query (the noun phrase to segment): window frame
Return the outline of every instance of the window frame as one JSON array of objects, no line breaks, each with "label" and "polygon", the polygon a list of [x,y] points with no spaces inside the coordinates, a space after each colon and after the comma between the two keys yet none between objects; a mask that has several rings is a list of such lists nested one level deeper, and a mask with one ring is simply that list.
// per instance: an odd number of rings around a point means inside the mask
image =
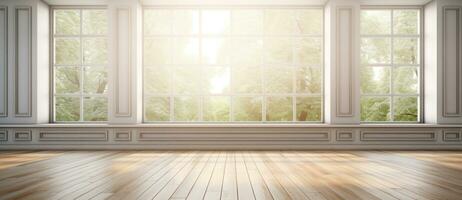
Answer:
[{"label": "window frame", "polygon": [[[57,124],[106,124],[109,120],[109,91],[105,94],[94,94],[82,95],[82,93],[69,95],[64,95],[71,97],[80,97],[81,100],[80,105],[80,117],[79,121],[56,121],[55,104],[55,75],[54,77],[55,69],[55,65],[54,60],[55,56],[54,45],[55,35],[54,31],[55,29],[55,25],[54,14],[56,10],[71,10],[73,9],[82,11],[88,9],[100,10],[104,10],[108,13],[108,6],[102,5],[54,5],[50,6],[49,13],[49,64],[50,68],[49,73],[49,119],[50,123]],[[107,101],[107,121],[87,121],[83,120],[84,111],[83,104],[83,96],[96,97],[106,97]],[[91,35],[90,38],[99,37],[105,37],[107,41],[109,47],[110,37],[109,28],[107,33],[103,35]],[[82,16],[80,16],[80,29],[79,38],[82,38]],[[81,75],[80,87],[84,86],[83,85],[83,79],[82,75],[84,70],[80,69],[80,77]],[[104,68],[108,74],[110,65],[109,61]],[[109,14],[107,13],[108,18],[106,23],[110,23]],[[110,50],[108,49],[107,51],[109,60]],[[57,37],[66,37],[66,35],[60,35]],[[78,66],[84,67],[81,62]],[[81,43],[80,49],[84,48]],[[110,80],[108,75],[108,85]],[[101,67],[101,64],[96,66]],[[80,90],[84,90],[81,87]],[[81,55],[81,60],[83,55]]]},{"label": "window frame", "polygon": [[[141,51],[140,51],[142,59],[141,73],[143,74],[141,83],[142,97],[142,103],[141,107],[142,111],[142,124],[229,124],[325,124],[325,112],[326,108],[325,99],[325,44],[326,37],[325,30],[325,11],[324,6],[318,5],[268,5],[264,4],[260,5],[198,5],[194,4],[181,6],[177,5],[146,5],[141,7]],[[262,88],[261,95],[250,94],[246,93],[240,94],[236,94],[231,91],[227,93],[219,94],[177,94],[173,95],[171,92],[164,94],[160,94],[156,97],[166,97],[170,99],[170,112],[169,121],[150,121],[146,120],[146,101],[148,96],[145,91],[145,83],[144,76],[145,70],[144,47],[145,35],[144,33],[145,11],[149,9],[195,9],[199,10],[216,9],[232,10],[237,9],[318,9],[322,11],[322,29],[320,37],[321,39],[321,63],[319,66],[321,69],[321,92],[317,95],[300,95],[296,93],[296,66],[290,66],[293,78],[292,82],[294,87],[292,93],[265,94],[264,89],[264,79],[262,79]],[[230,98],[229,104],[230,108],[230,116],[229,121],[205,121],[201,119],[197,121],[173,121],[174,110],[172,99],[176,97],[199,97],[200,105],[199,118],[203,117],[203,97],[212,97],[214,96]],[[234,96],[245,97],[261,97],[261,121],[235,121],[232,108]],[[292,121],[266,121],[267,101],[268,97],[292,97]],[[296,121],[296,97],[321,97],[321,112],[320,121]],[[204,34],[199,32],[195,37],[203,38]],[[261,63],[259,66],[262,71],[262,77],[265,69]],[[230,37],[231,33],[219,36],[225,38]],[[233,73],[233,68],[229,67],[230,76]],[[216,37],[212,35],[205,34],[206,37]],[[313,35],[307,35],[307,37],[316,37]],[[263,39],[264,37],[259,35],[258,38]],[[230,90],[232,90],[232,82],[230,84]],[[201,19],[199,14],[199,25]],[[291,35],[291,39],[296,38]],[[193,65],[203,65],[201,63]],[[230,82],[233,79],[230,77]]]},{"label": "window frame", "polygon": [[[363,95],[360,91],[359,96],[360,111],[359,112],[360,124],[421,124],[425,123],[424,113],[425,103],[425,87],[424,89],[425,84],[424,80],[425,74],[425,65],[424,61],[425,49],[425,40],[424,33],[425,27],[424,6],[410,5],[360,5],[360,15],[361,17],[361,11],[366,10],[391,10],[391,31],[390,35],[378,35],[379,38],[391,38],[391,44],[390,48],[391,50],[390,55],[393,55],[393,40],[396,36],[393,32],[393,10],[419,10],[419,18],[418,27],[419,35],[418,33],[419,43],[419,65],[417,66],[419,70],[418,85],[419,87],[417,96],[418,98],[418,107],[417,121],[361,121],[361,99]],[[402,96],[409,97],[413,95],[397,95],[392,93],[393,81],[393,72],[391,69],[390,74],[390,91],[389,95],[378,94],[364,95],[365,96],[375,96],[377,97],[382,96],[390,98],[390,113],[393,118],[394,113],[393,106],[393,97],[398,96]],[[359,53],[361,50],[361,41],[364,35],[367,39],[367,37],[371,37],[371,35],[361,34],[361,28],[360,26],[359,35]],[[418,35],[399,35],[395,38],[402,38],[417,36]],[[392,68],[395,67],[394,61],[391,59],[391,63],[387,65]],[[358,67],[361,74],[362,65],[361,67],[361,56],[359,55],[360,63]],[[358,23],[361,24],[361,18],[359,17]],[[359,79],[360,83],[359,91],[361,87],[361,82]]]}]

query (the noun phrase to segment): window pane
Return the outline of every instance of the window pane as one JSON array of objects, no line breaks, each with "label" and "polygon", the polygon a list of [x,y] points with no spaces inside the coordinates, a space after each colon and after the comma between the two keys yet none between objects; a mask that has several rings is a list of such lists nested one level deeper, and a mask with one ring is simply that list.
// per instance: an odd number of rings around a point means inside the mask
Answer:
[{"label": "window pane", "polygon": [[393,26],[394,30],[394,34],[417,34],[419,33],[418,28],[419,30],[419,11],[417,10],[394,10],[393,12],[394,18],[393,20],[394,24]]},{"label": "window pane", "polygon": [[394,100],[394,120],[397,121],[418,121],[418,98],[416,97],[395,97]]},{"label": "window pane", "polygon": [[82,10],[82,16],[83,20],[82,27],[84,36],[85,35],[102,35],[107,34],[107,25],[108,27],[107,20],[107,14],[105,10],[98,10],[88,9],[86,10]]},{"label": "window pane", "polygon": [[58,94],[66,94],[79,93],[80,91],[80,82],[81,80],[80,69],[75,67],[57,67],[55,70],[55,93]]},{"label": "window pane", "polygon": [[174,69],[173,82],[174,90],[175,94],[196,94],[200,93],[201,89],[201,76],[200,72],[198,68],[178,67]]},{"label": "window pane", "polygon": [[322,38],[308,37],[304,38],[296,39],[295,46],[295,63],[298,64],[316,64],[320,65],[322,62]]},{"label": "window pane", "polygon": [[263,41],[261,39],[255,38],[236,38],[234,39],[233,39],[231,44],[233,49],[228,52],[232,55],[231,58],[231,63],[238,64],[250,64],[248,65],[260,64],[262,59],[262,45]]},{"label": "window pane", "polygon": [[390,67],[363,67],[361,70],[361,93],[364,94],[389,94],[390,92]]},{"label": "window pane", "polygon": [[105,69],[104,68],[90,67],[89,67],[84,69],[84,93],[89,94],[102,94],[107,93],[108,82],[107,77],[107,73]]},{"label": "window pane", "polygon": [[234,97],[233,102],[234,116],[234,120],[237,121],[261,121],[262,119],[262,101],[261,97]]},{"label": "window pane", "polygon": [[175,121],[198,121],[199,119],[199,112],[200,102],[199,97],[191,97],[187,96],[189,97],[175,97],[174,100],[174,117]]},{"label": "window pane", "polygon": [[232,29],[233,33],[238,34],[248,35],[255,34],[260,34],[262,33],[263,21],[263,11],[261,10],[243,9],[241,10],[236,10],[232,11]]},{"label": "window pane", "polygon": [[389,121],[391,120],[390,111],[390,98],[388,97],[363,97],[365,96],[361,97],[361,121],[368,121],[372,122],[377,121]]},{"label": "window pane", "polygon": [[264,42],[265,55],[264,60],[266,64],[292,64],[292,42],[290,38],[274,38],[272,39],[265,39]]},{"label": "window pane", "polygon": [[150,97],[146,99],[145,110],[145,117],[146,121],[169,121],[170,119],[170,98],[168,97]]},{"label": "window pane", "polygon": [[64,35],[79,35],[80,33],[80,11],[78,10],[55,10],[54,13],[55,30],[55,34]]},{"label": "window pane", "polygon": [[284,9],[266,9],[264,15],[264,30],[265,34],[290,34],[294,32],[294,27],[293,12],[292,10]]},{"label": "window pane", "polygon": [[202,40],[202,63],[207,64],[225,64],[229,63],[229,56],[230,58],[229,47],[230,45],[228,40],[227,39],[215,38],[205,38],[203,39]]},{"label": "window pane", "polygon": [[415,38],[395,38],[394,41],[394,63],[397,64],[419,64],[419,40]]},{"label": "window pane", "polygon": [[[181,9],[173,11],[174,18],[173,19],[173,29],[175,34],[195,34],[199,33],[199,11],[195,10],[186,10]],[[152,23],[149,19],[145,19],[146,23]]]},{"label": "window pane", "polygon": [[262,89],[261,80],[261,71],[260,67],[254,67],[250,66],[248,67],[237,67],[233,68],[233,87],[234,92],[239,93],[261,93],[261,87]]},{"label": "window pane", "polygon": [[84,56],[83,61],[85,65],[106,65],[108,61],[107,54],[107,42],[106,38],[86,38],[88,39],[83,39],[83,50]]},{"label": "window pane", "polygon": [[55,41],[55,52],[54,50],[55,56],[55,64],[66,65],[72,65],[79,64],[81,63],[80,58],[81,53],[80,55],[81,50],[80,45],[80,40],[77,38],[56,38]]},{"label": "window pane", "polygon": [[107,98],[105,97],[84,97],[83,103],[84,121],[107,121]]},{"label": "window pane", "polygon": [[297,97],[296,100],[296,120],[299,121],[321,121],[322,119],[322,98],[320,97]]},{"label": "window pane", "polygon": [[172,57],[171,59],[172,53],[172,51],[171,40],[167,38],[145,38],[143,44],[144,49],[143,51],[143,55],[144,65],[153,66],[151,65],[163,64],[167,64],[171,63]]},{"label": "window pane", "polygon": [[204,100],[204,121],[229,121],[230,111],[230,97],[224,96],[215,96],[211,97],[206,97]]},{"label": "window pane", "polygon": [[173,63],[176,64],[195,64],[199,63],[199,40],[196,38],[177,38],[175,39],[174,40],[174,55]]},{"label": "window pane", "polygon": [[224,34],[229,33],[230,29],[230,11],[228,10],[204,10],[202,13],[202,33],[207,34]]},{"label": "window pane", "polygon": [[171,32],[172,26],[172,13],[170,10],[156,9],[145,9],[144,12],[144,21],[143,19],[144,24],[143,28],[144,32],[145,35],[168,34],[172,33]]},{"label": "window pane", "polygon": [[322,71],[320,68],[312,67],[301,67],[297,69],[296,76],[297,78],[296,83],[296,87],[297,93],[302,93],[319,94],[321,93],[322,83]]},{"label": "window pane", "polygon": [[277,68],[275,67],[265,68],[265,92],[268,93],[291,93],[293,92],[292,87],[293,89],[293,79],[292,68],[283,68],[281,67]]},{"label": "window pane", "polygon": [[360,22],[361,30],[361,34],[373,35],[382,34],[390,34],[391,32],[391,11],[389,10],[365,10],[361,11],[361,24]]},{"label": "window pane", "polygon": [[418,67],[398,67],[393,70],[393,82],[394,92],[400,94],[417,94],[419,93],[418,88],[419,90],[419,72]]},{"label": "window pane", "polygon": [[386,64],[391,63],[391,58],[390,60],[391,52],[391,40],[388,38],[363,38],[361,41],[361,62],[364,64]]},{"label": "window pane", "polygon": [[169,68],[165,67],[158,67],[154,68],[145,68],[144,71],[144,82],[145,92],[148,94],[157,94],[168,93],[170,90],[170,77]]},{"label": "window pane", "polygon": [[227,67],[209,67],[204,69],[205,78],[204,89],[206,93],[213,94],[220,94],[227,93],[229,92],[230,82],[230,69]]},{"label": "window pane", "polygon": [[80,97],[55,97],[55,121],[79,121],[80,119]]},{"label": "window pane", "polygon": [[304,34],[321,35],[323,31],[323,11],[319,9],[301,9],[294,12],[296,13],[295,20],[296,33]]},{"label": "window pane", "polygon": [[266,112],[266,120],[269,121],[292,121],[293,117],[293,110],[292,105],[293,107],[292,97],[268,97],[267,100],[266,107],[267,105]]}]

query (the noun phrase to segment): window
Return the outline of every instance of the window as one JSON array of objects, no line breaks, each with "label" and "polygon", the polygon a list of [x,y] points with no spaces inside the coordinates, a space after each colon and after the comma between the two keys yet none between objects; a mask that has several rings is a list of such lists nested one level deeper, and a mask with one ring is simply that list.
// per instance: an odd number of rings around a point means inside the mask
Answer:
[{"label": "window", "polygon": [[361,107],[361,121],[368,122],[420,122],[420,77],[421,65],[420,53],[421,49],[420,24],[420,9],[365,9],[361,11]]},{"label": "window", "polygon": [[53,71],[54,79],[53,83],[54,121],[59,122],[98,121],[107,121],[107,75],[106,68],[108,60],[107,57],[107,15],[105,9],[54,8],[53,11]]},{"label": "window", "polygon": [[322,121],[323,32],[323,8],[272,9],[258,8],[207,9],[145,8],[143,14],[144,116],[144,121],[151,122],[174,121],[238,122],[283,121],[287,122],[296,121]]}]

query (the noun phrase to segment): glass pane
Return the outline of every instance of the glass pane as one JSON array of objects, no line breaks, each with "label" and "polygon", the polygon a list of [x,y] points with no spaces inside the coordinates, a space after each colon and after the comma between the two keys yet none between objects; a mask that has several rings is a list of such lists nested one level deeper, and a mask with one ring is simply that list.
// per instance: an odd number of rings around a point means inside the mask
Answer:
[{"label": "glass pane", "polygon": [[198,97],[175,97],[174,100],[174,117],[175,121],[197,121],[199,120],[199,116],[200,98]]},{"label": "glass pane", "polygon": [[293,92],[292,87],[293,89],[293,79],[292,68],[281,68],[271,67],[265,69],[265,92],[268,93],[291,93]]},{"label": "glass pane", "polygon": [[274,38],[272,39],[265,39],[264,42],[264,59],[265,63],[270,64],[292,64],[292,42],[290,38]]},{"label": "glass pane", "polygon": [[391,62],[391,40],[387,38],[363,38],[361,41],[361,62],[364,64],[387,64]]},{"label": "glass pane", "polygon": [[416,97],[394,97],[394,121],[418,121],[418,98]]},{"label": "glass pane", "polygon": [[361,97],[361,121],[367,121],[371,122],[378,121],[389,121],[391,120],[390,115],[390,98],[388,97]]},{"label": "glass pane", "polygon": [[393,71],[393,83],[394,93],[403,94],[418,94],[419,92],[419,72],[418,67],[395,67]]},{"label": "glass pane", "polygon": [[199,62],[199,40],[196,38],[175,38],[174,41],[174,56],[173,63],[176,64],[198,64]]},{"label": "glass pane", "polygon": [[361,30],[361,34],[368,34],[372,35],[376,34],[391,34],[391,11],[389,10],[362,10],[361,13],[360,25]]},{"label": "glass pane", "polygon": [[364,94],[389,94],[390,92],[390,67],[363,67],[361,70],[361,80],[360,78],[361,86],[361,93]]},{"label": "glass pane", "polygon": [[145,9],[143,13],[144,13],[144,20],[143,18],[144,25],[143,27],[145,36],[146,35],[167,34],[171,34],[172,24],[172,13],[170,10],[156,9]]},{"label": "glass pane", "polygon": [[202,20],[202,33],[205,34],[222,34],[229,33],[230,27],[230,11],[228,10],[205,10],[201,12]]},{"label": "glass pane", "polygon": [[211,97],[208,97],[204,98],[204,121],[229,121],[230,107],[230,98],[225,96],[215,96]]},{"label": "glass pane", "polygon": [[100,94],[107,93],[108,86],[107,73],[105,69],[104,68],[88,67],[90,68],[85,68],[84,75],[84,93],[89,94]]},{"label": "glass pane", "polygon": [[202,39],[202,63],[207,64],[225,64],[229,63],[229,49],[230,51],[229,45],[230,45],[228,40],[219,38],[206,38]]},{"label": "glass pane", "polygon": [[394,56],[394,63],[397,64],[419,64],[419,39],[415,38],[395,38],[394,41]]},{"label": "glass pane", "polygon": [[322,62],[322,38],[314,38],[308,37],[306,38],[302,38],[296,39],[295,46],[295,63],[298,64],[319,64],[319,66]]},{"label": "glass pane", "polygon": [[54,78],[55,86],[55,93],[58,94],[67,94],[76,93],[80,92],[80,77],[81,79],[80,69],[75,67],[56,67],[55,70],[55,80]]},{"label": "glass pane", "polygon": [[175,34],[195,34],[199,33],[199,11],[195,10],[175,10],[173,13],[174,16],[173,21],[173,29]]},{"label": "glass pane", "polygon": [[55,34],[64,35],[79,35],[80,33],[80,11],[78,10],[69,10],[62,9],[58,10],[54,11]]},{"label": "glass pane", "polygon": [[107,20],[107,14],[105,10],[84,9],[86,10],[82,10],[82,14],[83,20],[82,24],[83,34],[86,35],[102,35],[107,34],[107,25],[108,27]]},{"label": "glass pane", "polygon": [[262,119],[262,101],[261,97],[234,97],[233,102],[234,116],[234,120],[237,121],[261,121]]},{"label": "glass pane", "polygon": [[168,97],[150,97],[146,99],[145,108],[145,117],[146,121],[169,121],[170,119],[170,98]]},{"label": "glass pane", "polygon": [[143,55],[144,65],[167,64],[171,63],[172,57],[172,51],[171,40],[167,38],[145,38],[143,43],[144,45]]},{"label": "glass pane", "polygon": [[154,68],[145,68],[144,71],[144,83],[145,91],[147,94],[151,94],[168,93],[170,90],[170,81],[169,83],[170,77],[169,68],[165,67],[158,67]]},{"label": "glass pane", "polygon": [[93,65],[97,64],[106,65],[108,61],[107,54],[107,40],[104,38],[85,38],[87,39],[83,39],[83,48],[84,58],[83,63],[85,64],[89,64]]},{"label": "glass pane", "polygon": [[299,121],[318,121],[318,122],[322,121],[322,98],[320,97],[297,97],[296,100],[296,120]]},{"label": "glass pane", "polygon": [[308,67],[302,67],[297,69],[296,76],[297,80],[296,81],[296,89],[297,93],[302,93],[319,94],[321,93],[322,85],[322,71],[320,68]]},{"label": "glass pane", "polygon": [[84,97],[83,106],[83,111],[84,121],[107,121],[107,98],[105,97]]},{"label": "glass pane", "polygon": [[321,9],[303,9],[299,10],[296,10],[295,23],[296,33],[303,34],[310,34],[317,35],[317,34],[321,35],[323,31],[323,10]]},{"label": "glass pane", "polygon": [[213,94],[220,94],[227,93],[229,92],[230,80],[230,71],[229,67],[209,67],[204,69],[205,78],[204,89],[206,93]]},{"label": "glass pane", "polygon": [[266,120],[269,121],[292,121],[293,119],[293,106],[292,97],[269,97],[267,98],[266,109]]},{"label": "glass pane", "polygon": [[394,30],[394,34],[417,34],[419,33],[418,28],[419,30],[419,11],[417,10],[394,10],[393,13],[394,17],[393,22],[394,22],[393,26]]},{"label": "glass pane", "polygon": [[233,68],[233,88],[234,92],[239,93],[260,93],[262,85],[261,84],[261,71],[260,67],[237,67]]},{"label": "glass pane", "polygon": [[262,33],[263,21],[263,11],[261,10],[243,9],[241,10],[233,10],[232,13],[232,30],[234,34],[241,34],[245,35],[256,34],[260,34]]},{"label": "glass pane", "polygon": [[201,87],[201,74],[198,68],[178,67],[174,69],[173,82],[174,90],[175,94],[196,94],[200,93]]},{"label": "glass pane", "polygon": [[293,10],[285,9],[268,9],[264,11],[264,28],[265,34],[290,34],[294,32],[294,21]]},{"label": "glass pane", "polygon": [[55,120],[58,121],[79,121],[80,119],[80,98],[78,97],[55,97]]},{"label": "glass pane", "polygon": [[77,38],[56,38],[55,41],[55,51],[54,49],[55,57],[55,64],[72,65],[76,64],[80,64],[80,55],[81,50],[80,45],[80,40]]},{"label": "glass pane", "polygon": [[237,39],[233,39],[231,44],[232,46],[232,50],[230,50],[230,54],[232,54],[231,58],[231,62],[237,64],[248,64],[252,65],[256,64],[260,64],[262,59],[262,45],[263,41],[261,39],[253,38],[235,38]]}]

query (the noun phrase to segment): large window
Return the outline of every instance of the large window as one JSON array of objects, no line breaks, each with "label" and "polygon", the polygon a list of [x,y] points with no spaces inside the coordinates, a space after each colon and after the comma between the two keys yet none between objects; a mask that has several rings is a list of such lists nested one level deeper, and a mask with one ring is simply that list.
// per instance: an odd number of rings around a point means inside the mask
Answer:
[{"label": "large window", "polygon": [[382,122],[386,121],[399,122],[418,122],[420,119],[420,82],[421,62],[420,55],[421,51],[420,24],[420,9],[362,9],[361,15],[361,121],[368,122]]},{"label": "large window", "polygon": [[144,115],[144,121],[150,122],[171,121],[243,122],[256,121],[322,121],[322,96],[323,56],[322,52],[323,40],[323,8],[272,9],[243,8],[223,9],[195,9],[145,8],[143,15]]},{"label": "large window", "polygon": [[53,68],[54,82],[53,86],[54,96],[54,121],[58,122],[97,121],[107,121],[107,75],[106,68],[108,60],[107,57],[107,15],[105,9],[85,9],[63,8],[55,8],[53,11]]}]

